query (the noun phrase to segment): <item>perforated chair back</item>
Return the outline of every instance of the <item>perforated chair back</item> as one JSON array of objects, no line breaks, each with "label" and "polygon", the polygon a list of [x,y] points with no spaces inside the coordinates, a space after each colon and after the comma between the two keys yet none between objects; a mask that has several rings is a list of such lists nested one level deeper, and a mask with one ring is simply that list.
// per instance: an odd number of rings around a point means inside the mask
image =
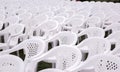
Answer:
[{"label": "perforated chair back", "polygon": [[120,64],[119,59],[120,61],[119,57],[112,55],[107,54],[109,55],[107,55],[103,54],[101,55],[97,55],[86,61],[86,62],[79,66],[73,69],[71,72],[76,72],[80,71],[85,68],[91,66],[95,67],[94,68],[95,72],[119,72],[120,68],[119,69]]},{"label": "perforated chair back", "polygon": [[45,42],[43,40],[35,38],[31,39],[28,39],[24,41],[12,48],[1,52],[0,54],[8,54],[19,50],[23,49],[25,53],[23,53],[27,56],[25,56],[25,60],[32,57],[33,56],[34,56],[38,54],[42,54],[44,52],[45,48]]}]

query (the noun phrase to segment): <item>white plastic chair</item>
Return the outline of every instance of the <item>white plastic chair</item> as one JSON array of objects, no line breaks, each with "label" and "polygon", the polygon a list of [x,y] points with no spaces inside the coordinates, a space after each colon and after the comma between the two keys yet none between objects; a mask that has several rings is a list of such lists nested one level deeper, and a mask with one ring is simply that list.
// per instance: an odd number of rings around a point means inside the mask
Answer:
[{"label": "white plastic chair", "polygon": [[[56,46],[65,45],[75,45],[75,44],[77,41],[77,35],[75,33],[67,31],[62,31],[64,32],[60,32],[56,34],[52,37],[45,41],[49,44],[48,45],[47,48],[48,46],[47,50],[50,50],[48,49],[52,48]],[[51,46],[51,47],[50,48],[50,46]]]},{"label": "white plastic chair", "polygon": [[85,34],[89,36],[87,37],[99,37],[104,38],[105,34],[105,31],[101,28],[95,27],[92,27],[85,29],[78,34],[78,36],[85,35]]},{"label": "white plastic chair", "polygon": [[[6,47],[7,45],[8,48],[17,44],[18,43],[18,39],[19,35],[23,34],[24,26],[25,25],[15,24],[13,25],[11,25],[6,28],[5,29],[0,31],[0,35],[4,35],[4,39],[5,43],[0,43],[1,46],[0,47],[2,47],[4,50],[4,45]],[[9,36],[9,34],[10,34],[10,35]]]},{"label": "white plastic chair", "polygon": [[80,29],[83,24],[83,20],[76,17],[72,18],[71,18],[65,21],[65,22],[62,26],[62,30],[65,31],[67,30],[68,32],[70,28],[70,31],[72,31],[76,33],[77,33],[79,29]]},{"label": "white plastic chair", "polygon": [[55,69],[51,68],[52,69],[45,69],[38,72],[64,72],[64,71],[59,69]]},{"label": "white plastic chair", "polygon": [[85,25],[86,28],[91,27],[102,27],[101,23],[101,19],[100,18],[96,16],[91,16],[93,17],[89,17],[86,22]]},{"label": "white plastic chair", "polygon": [[3,72],[24,72],[24,63],[21,58],[17,57],[18,56],[8,55],[1,55],[0,58],[0,71]]},{"label": "white plastic chair", "polygon": [[26,56],[24,60],[28,60],[26,59],[33,57],[31,56],[35,56],[35,55],[44,53],[45,49],[45,42],[37,37],[37,38],[28,39],[24,41],[12,48],[7,50],[5,50],[1,52],[0,53],[1,54],[8,54],[22,49],[24,50]]},{"label": "white plastic chair", "polygon": [[120,62],[119,61],[120,59],[116,56],[108,54],[109,55],[103,54],[99,54],[101,55],[97,55],[88,60],[81,65],[74,67],[68,70],[68,72],[77,72],[82,70],[90,66],[93,66],[94,67],[94,71],[97,72],[119,72],[120,70]]},{"label": "white plastic chair", "polygon": [[83,20],[78,17],[71,17],[70,20],[69,18],[67,22],[69,26],[70,23],[72,26],[73,27],[78,27],[76,26],[81,27],[83,23]]},{"label": "white plastic chair", "polygon": [[70,10],[68,9],[67,11],[67,8],[65,12],[69,15],[68,16],[69,18],[73,16],[74,16],[75,12],[74,10]]},{"label": "white plastic chair", "polygon": [[57,14],[57,16],[62,16],[66,18],[69,18],[69,14],[64,12],[62,13]]},{"label": "white plastic chair", "polygon": [[120,15],[112,15],[109,17],[108,18],[105,22],[106,27],[107,26],[115,23],[120,23],[120,19],[119,21]]},{"label": "white plastic chair", "polygon": [[115,47],[112,51],[111,49],[111,53],[110,51],[109,54],[115,55],[119,57],[120,57],[120,43],[118,41],[115,45]]},{"label": "white plastic chair", "polygon": [[24,13],[20,15],[19,16],[19,23],[26,24],[27,24],[32,17],[32,13],[28,12]]},{"label": "white plastic chair", "polygon": [[[39,62],[46,59],[53,57],[55,57],[56,68],[59,69],[65,70],[66,69],[74,65],[74,66],[78,66],[76,65],[80,64],[81,60],[81,53],[79,49],[74,46],[62,45],[57,47],[56,47],[52,49],[44,54],[40,56],[38,56],[29,60],[31,62],[32,61],[34,63]],[[30,71],[31,71],[30,67],[29,70]]]},{"label": "white plastic chair", "polygon": [[110,44],[114,44],[119,43],[120,37],[120,31],[116,31],[118,32],[115,32],[106,37],[106,39],[107,39],[112,43]]},{"label": "white plastic chair", "polygon": [[54,13],[54,14],[59,16],[60,15],[67,16],[65,14],[69,15],[64,11],[66,11],[64,7],[57,7],[59,8],[55,8]]},{"label": "white plastic chair", "polygon": [[38,36],[44,39],[47,39],[51,36],[55,34],[58,30],[58,22],[57,22],[54,20],[50,20],[46,21],[41,24],[35,28],[31,30],[29,34],[30,34],[31,38],[33,36]]},{"label": "white plastic chair", "polygon": [[95,11],[95,13],[91,16],[96,16],[100,18],[101,22],[101,23],[102,24],[98,25],[98,28],[100,26],[102,28],[104,27],[105,17],[106,19],[105,12],[104,14],[103,10],[97,10],[99,11]]},{"label": "white plastic chair", "polygon": [[52,18],[54,19],[52,20],[56,20],[59,24],[63,24],[64,23],[66,18],[63,16],[56,16]]},{"label": "white plastic chair", "polygon": [[85,22],[88,18],[90,13],[89,9],[87,10],[88,7],[86,7],[86,10],[84,10],[85,8],[84,9],[79,11],[77,14],[79,15],[83,15],[85,19],[84,18]]},{"label": "white plastic chair", "polygon": [[84,21],[85,19],[84,15],[76,14],[71,17],[73,18],[78,18]]},{"label": "white plastic chair", "polygon": [[35,67],[36,63],[29,62],[29,64],[27,60],[33,57],[34,59],[34,57],[42,55],[45,51],[46,50],[45,47],[45,42],[37,37],[38,38],[28,39],[22,42],[16,46],[10,49],[2,51],[3,52],[0,52],[1,55],[6,54],[12,53],[13,52],[18,51],[22,49],[23,49],[25,56],[24,62],[26,66],[25,67],[26,71],[25,69],[25,72],[27,71],[28,72],[27,69],[28,68],[30,67],[28,66],[32,67],[30,66],[35,66],[31,68],[33,69],[37,67],[36,66]]},{"label": "white plastic chair", "polygon": [[42,14],[47,15],[49,19],[53,18],[54,16],[54,12],[49,10],[47,11],[46,11],[40,14]]},{"label": "white plastic chair", "polygon": [[[94,38],[90,38],[86,39],[76,46],[84,53],[82,54],[87,53],[88,53],[88,55],[87,59],[91,57],[92,56],[99,54],[106,53],[110,52],[111,45],[109,41],[109,40],[102,38],[96,37],[92,37]],[[84,58],[83,57],[83,59],[84,59]]]},{"label": "white plastic chair", "polygon": [[115,23],[113,24],[108,26],[103,30],[107,31],[112,30],[112,34],[113,33],[120,30],[120,24],[119,23]]},{"label": "white plastic chair", "polygon": [[90,27],[86,29],[85,29],[82,31],[77,35],[78,37],[77,44],[79,44],[82,40],[93,37],[97,37],[104,38],[105,34],[105,32],[102,28],[94,27]]},{"label": "white plastic chair", "polygon": [[26,27],[26,31],[25,34],[29,34],[29,32],[35,28],[48,20],[48,16],[46,15],[38,15],[36,16],[35,16],[31,18],[29,18],[24,21],[24,20],[23,18],[23,22]]},{"label": "white plastic chair", "polygon": [[96,17],[102,18],[100,19],[104,21],[106,16],[105,17],[105,12],[104,14],[103,10],[99,10],[94,14],[92,15],[94,16],[98,16]]}]

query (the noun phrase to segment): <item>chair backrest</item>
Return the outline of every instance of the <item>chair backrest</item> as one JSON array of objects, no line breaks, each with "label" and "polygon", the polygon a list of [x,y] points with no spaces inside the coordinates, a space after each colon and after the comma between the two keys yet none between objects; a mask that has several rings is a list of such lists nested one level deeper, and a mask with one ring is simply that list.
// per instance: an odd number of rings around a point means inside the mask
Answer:
[{"label": "chair backrest", "polygon": [[53,20],[49,20],[47,21],[46,21],[35,28],[30,32],[30,35],[33,36],[39,36],[44,39],[46,39],[50,36],[55,34],[53,33],[56,33],[58,28],[58,22],[57,22]]},{"label": "chair backrest", "polygon": [[86,39],[76,46],[79,48],[86,47],[84,46],[88,47],[88,53],[89,53],[87,58],[88,58],[97,54],[106,53],[110,51],[111,46],[110,42],[106,39],[102,38],[95,37],[91,38]]},{"label": "chair backrest", "polygon": [[58,26],[58,22],[57,22],[54,20],[49,20],[41,24],[41,28],[44,30],[51,31],[57,28]]},{"label": "chair backrest", "polygon": [[12,16],[8,17],[2,22],[7,23],[10,25],[15,24],[19,22],[19,17],[15,16]]},{"label": "chair backrest", "polygon": [[110,24],[119,23],[120,23],[120,18],[119,20],[120,16],[120,15],[112,15],[107,19],[106,23]]},{"label": "chair backrest", "polygon": [[11,25],[4,29],[6,30],[6,31],[10,33],[11,37],[12,36],[19,34],[22,34],[24,30],[25,26],[21,24],[13,24],[15,25]]},{"label": "chair backrest", "polygon": [[42,40],[38,38],[31,38],[33,39],[28,39],[22,42],[16,46],[10,49],[2,51],[0,54],[4,54],[8,53],[6,54],[10,53],[23,49],[25,53],[25,60],[32,57],[33,56],[37,55],[38,54],[42,54],[45,50],[45,42]]},{"label": "chair backrest", "polygon": [[72,70],[71,72],[77,72],[82,70],[86,68],[87,67],[94,66],[94,68],[95,72],[119,72],[120,70],[120,64],[119,59],[120,61],[119,57],[118,57],[114,55],[111,55],[107,54],[109,55],[101,54],[99,55],[97,55],[88,60],[84,63],[81,65],[80,65]]},{"label": "chair backrest", "polygon": [[3,72],[24,72],[24,62],[22,61],[23,60],[19,58],[19,57],[11,55],[1,55],[0,58],[0,71]]},{"label": "chair backrest", "polygon": [[99,37],[103,38],[105,35],[105,31],[101,28],[95,27],[92,27],[88,28],[82,31],[78,34],[78,36],[85,35],[85,34],[89,37]]},{"label": "chair backrest", "polygon": [[[29,59],[38,55],[38,56],[43,54],[44,53],[46,49],[45,48],[45,43],[42,39],[36,38],[32,38],[34,39],[29,39],[22,42],[16,46],[10,49],[5,50],[0,53],[1,54],[6,54],[10,53],[23,49],[23,51],[25,55],[24,62],[26,66],[24,67],[26,68],[25,71],[29,69],[29,70],[32,69],[28,67],[30,66],[30,67],[34,65],[36,65],[36,63],[29,62],[28,64],[28,59]],[[34,66],[34,68],[32,67],[34,70],[35,67],[37,66]]]},{"label": "chair backrest", "polygon": [[55,47],[49,51],[44,54],[33,59],[31,60],[37,62],[38,62],[51,57],[55,57],[56,59],[56,68],[58,69],[62,69],[63,70],[68,68],[72,66],[73,65],[78,65],[81,61],[81,56],[82,58],[80,50],[74,46],[62,45],[61,46]]},{"label": "chair backrest", "polygon": [[67,13],[68,13],[69,17],[69,18],[75,15],[75,11],[70,9],[64,11]]},{"label": "chair backrest", "polygon": [[38,72],[65,72],[59,69],[54,69],[50,68],[52,69],[45,69]]},{"label": "chair backrest", "polygon": [[[6,36],[4,40],[6,41],[4,42],[7,42],[9,44],[13,37],[14,38],[18,36],[18,35],[23,34],[24,28],[25,28],[24,25],[18,24],[15,24],[11,25],[2,30],[1,31],[0,33],[4,33],[2,34]],[[9,36],[9,34],[10,34],[10,35]]]},{"label": "chair backrest", "polygon": [[79,28],[83,25],[83,20],[79,18],[75,17],[71,18],[65,21],[63,25],[61,26],[65,29],[69,28],[68,29],[68,31],[70,27],[73,32],[78,30],[76,29]]},{"label": "chair backrest", "polygon": [[35,55],[44,53],[45,49],[45,42],[43,40],[36,38],[37,39],[32,38],[34,39],[25,40],[27,41],[23,43],[20,45],[24,44],[24,46],[26,57],[24,58],[28,59],[26,58],[31,58],[32,56],[36,56]]},{"label": "chair backrest", "polygon": [[77,39],[76,36],[76,34],[71,32],[60,32],[58,35],[58,39],[59,39],[61,44],[72,45],[74,45]]},{"label": "chair backrest", "polygon": [[94,12],[93,16],[98,16],[96,17],[102,18],[100,19],[104,21],[105,17],[106,17],[104,12],[102,11],[104,10],[99,10],[96,12],[95,10],[95,14]]},{"label": "chair backrest", "polygon": [[48,44],[48,50],[50,46],[49,44],[53,43],[52,44],[51,48],[52,48],[56,46],[63,45],[75,45],[75,44],[77,41],[77,35],[75,33],[67,31],[64,31],[60,32],[55,35],[47,40]]},{"label": "chair backrest", "polygon": [[112,30],[112,33],[118,31],[120,31],[120,23],[116,23],[112,24],[106,27],[105,30],[106,31]]},{"label": "chair backrest", "polygon": [[104,38],[105,34],[105,31],[103,29],[96,27],[91,27],[89,28],[88,28],[82,31],[78,34],[78,38],[77,43],[78,44],[85,39],[93,37],[97,37]]},{"label": "chair backrest", "polygon": [[70,17],[69,16],[69,14],[65,12],[60,12],[62,13],[57,14],[57,16],[62,16],[66,18]]},{"label": "chair backrest", "polygon": [[86,22],[86,24],[85,24],[87,28],[90,27],[101,27],[101,19],[100,18],[96,16],[92,16],[91,18],[90,16]]},{"label": "chair backrest", "polygon": [[56,16],[52,18],[54,19],[52,20],[56,20],[59,24],[63,24],[64,23],[66,18],[63,16]]},{"label": "chair backrest", "polygon": [[73,18],[78,18],[84,20],[85,19],[84,15],[76,14],[71,17]]},{"label": "chair backrest", "polygon": [[110,40],[110,41],[115,43],[115,42],[119,43],[120,41],[120,31],[116,31],[118,32],[115,32],[106,37],[106,39]]}]

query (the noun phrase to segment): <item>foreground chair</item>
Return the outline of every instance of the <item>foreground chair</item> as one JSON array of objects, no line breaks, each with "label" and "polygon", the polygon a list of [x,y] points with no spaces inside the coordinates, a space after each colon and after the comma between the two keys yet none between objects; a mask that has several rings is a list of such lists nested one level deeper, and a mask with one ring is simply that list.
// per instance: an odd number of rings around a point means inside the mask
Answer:
[{"label": "foreground chair", "polygon": [[86,39],[76,46],[84,53],[82,54],[87,53],[88,53],[88,55],[87,59],[95,55],[105,53],[111,52],[110,51],[111,46],[109,40],[102,38],[96,37],[92,37],[94,38],[90,38]]},{"label": "foreground chair", "polygon": [[[37,55],[39,55],[39,56],[44,53],[45,49],[46,51],[45,46],[45,42],[42,40],[38,38],[31,38],[33,39],[28,39],[22,42],[16,46],[10,49],[5,50],[1,52],[0,53],[1,55],[6,54],[12,53],[13,52],[18,51],[22,49],[23,49],[25,56],[25,57],[24,61],[26,65],[30,66],[36,65],[36,63],[27,63],[27,59],[31,58]],[[25,67],[27,70],[27,66]]]},{"label": "foreground chair", "polygon": [[[78,66],[76,65],[80,64],[81,60],[81,56],[82,58],[80,50],[77,48],[73,46],[64,45],[60,45],[62,46],[55,47],[49,51],[42,55],[41,56],[39,55],[33,58],[29,59],[29,62],[37,63],[41,61],[49,59],[48,60],[50,59],[48,58],[53,58],[52,64],[53,63],[57,64],[55,65],[57,69],[61,69],[64,70],[74,65],[74,66]],[[28,71],[32,71],[31,72],[36,70],[32,68],[34,67],[33,66],[29,68],[28,67]]]},{"label": "foreground chair", "polygon": [[0,58],[0,72],[24,72],[24,62],[22,61],[23,60],[18,57],[13,55],[1,55]]},{"label": "foreground chair", "polygon": [[120,70],[120,61],[119,63],[120,59],[120,58],[116,56],[112,55],[107,54],[109,55],[103,54],[99,54],[101,55],[97,55],[84,62],[84,63],[78,66],[74,67],[70,69],[68,69],[68,72],[78,72],[88,67],[93,66],[94,67],[94,71],[97,72],[119,72]]},{"label": "foreground chair", "polygon": [[25,60],[24,58],[25,62],[27,59],[32,57],[38,54],[40,54],[44,53],[45,49],[45,42],[42,40],[38,38],[31,38],[33,39],[28,39],[22,42],[14,47],[10,49],[5,50],[0,52],[1,56],[3,54],[8,54],[13,52],[18,51],[22,49],[24,50],[25,56]]}]

